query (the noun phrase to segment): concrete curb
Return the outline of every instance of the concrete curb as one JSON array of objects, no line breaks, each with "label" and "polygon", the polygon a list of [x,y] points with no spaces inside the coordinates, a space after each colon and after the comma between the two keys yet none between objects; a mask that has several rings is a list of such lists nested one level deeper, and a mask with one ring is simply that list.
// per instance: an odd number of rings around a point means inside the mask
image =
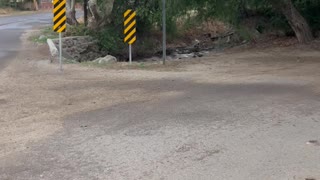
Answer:
[{"label": "concrete curb", "polygon": [[53,62],[55,58],[57,58],[59,52],[52,40],[53,39],[47,39],[47,44],[48,44],[51,56],[50,61]]}]

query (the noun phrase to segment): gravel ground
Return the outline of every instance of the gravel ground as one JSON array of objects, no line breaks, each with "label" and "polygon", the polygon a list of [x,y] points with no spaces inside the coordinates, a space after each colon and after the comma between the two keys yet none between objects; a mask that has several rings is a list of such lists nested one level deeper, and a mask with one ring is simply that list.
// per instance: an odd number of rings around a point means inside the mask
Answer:
[{"label": "gravel ground", "polygon": [[320,179],[320,130],[320,104],[319,99],[320,51],[301,47],[290,47],[246,50],[216,54],[182,63],[164,68],[148,70],[130,70],[119,67],[115,69],[91,67],[72,64],[66,65],[63,73],[59,73],[57,64],[49,64],[46,58],[48,50],[44,47],[33,47],[26,44],[14,61],[0,73],[0,179],[11,180],[28,179],[37,180],[74,179],[78,180],[97,179],[230,179],[244,180],[253,179],[277,180],[281,179],[304,180],[308,178]]}]

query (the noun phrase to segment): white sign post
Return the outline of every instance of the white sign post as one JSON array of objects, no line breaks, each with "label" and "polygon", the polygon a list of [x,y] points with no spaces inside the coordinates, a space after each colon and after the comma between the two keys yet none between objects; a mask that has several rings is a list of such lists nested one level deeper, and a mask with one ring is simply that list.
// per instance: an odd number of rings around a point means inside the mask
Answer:
[{"label": "white sign post", "polygon": [[60,68],[61,73],[63,71],[62,62],[62,36],[60,31],[59,36],[59,64],[60,66],[59,65]]},{"label": "white sign post", "polygon": [[163,17],[162,22],[163,20],[163,28],[162,26],[163,30],[163,63],[165,66],[166,60],[166,0],[162,0],[163,4],[162,11]]},{"label": "white sign post", "polygon": [[133,45],[129,44],[129,64],[132,64],[132,46]]}]

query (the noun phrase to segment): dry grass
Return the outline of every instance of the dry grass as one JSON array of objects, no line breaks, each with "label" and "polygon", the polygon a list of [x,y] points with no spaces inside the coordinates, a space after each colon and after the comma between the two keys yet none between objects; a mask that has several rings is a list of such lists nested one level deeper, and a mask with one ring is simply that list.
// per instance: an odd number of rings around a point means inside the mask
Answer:
[{"label": "dry grass", "polygon": [[14,9],[10,8],[0,8],[0,15],[6,15],[10,13],[14,12]]},{"label": "dry grass", "polygon": [[38,13],[45,13],[51,11],[49,10],[30,11],[24,11],[16,10],[12,8],[0,8],[0,17],[3,16],[18,15],[24,15]]}]

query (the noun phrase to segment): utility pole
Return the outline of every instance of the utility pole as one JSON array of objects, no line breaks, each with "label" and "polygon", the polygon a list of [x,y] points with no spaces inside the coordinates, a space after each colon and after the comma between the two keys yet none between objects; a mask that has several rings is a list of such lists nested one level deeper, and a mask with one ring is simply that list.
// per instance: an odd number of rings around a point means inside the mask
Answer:
[{"label": "utility pole", "polygon": [[165,65],[166,61],[166,0],[162,0],[162,4],[163,4],[162,10],[163,18],[162,17],[163,24],[162,29],[163,27],[163,65]]}]

